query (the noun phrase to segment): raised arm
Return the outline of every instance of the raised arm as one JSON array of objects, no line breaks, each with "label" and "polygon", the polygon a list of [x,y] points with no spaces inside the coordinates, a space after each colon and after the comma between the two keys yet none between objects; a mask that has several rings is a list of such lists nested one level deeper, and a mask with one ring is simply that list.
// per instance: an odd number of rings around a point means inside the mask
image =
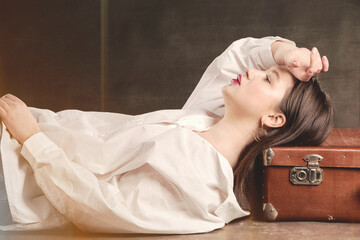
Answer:
[{"label": "raised arm", "polygon": [[277,65],[272,54],[271,44],[279,40],[290,45],[295,46],[295,43],[286,39],[279,37],[267,37],[258,39],[249,37],[238,40],[234,42],[219,56],[210,64],[204,73],[195,89],[183,107],[183,109],[203,109],[219,117],[222,117],[224,113],[224,108],[222,96],[222,87],[230,83],[232,79],[237,77],[239,73],[244,74],[248,67],[263,70],[267,69],[273,66]]},{"label": "raised arm", "polygon": [[233,43],[219,56],[212,62],[206,70],[195,89],[183,107],[183,109],[202,109],[218,117],[222,117],[224,113],[224,106],[222,96],[222,87],[230,83],[231,79],[235,78],[240,74],[244,74],[247,68],[253,68],[261,70],[265,70],[276,65],[286,65],[290,72],[300,80],[307,81],[312,76],[322,71],[325,72],[329,69],[329,63],[326,57],[321,58],[319,53],[315,47],[311,52],[305,48],[298,48],[294,42],[280,37],[265,37],[260,39],[254,38],[246,38],[238,40]]}]

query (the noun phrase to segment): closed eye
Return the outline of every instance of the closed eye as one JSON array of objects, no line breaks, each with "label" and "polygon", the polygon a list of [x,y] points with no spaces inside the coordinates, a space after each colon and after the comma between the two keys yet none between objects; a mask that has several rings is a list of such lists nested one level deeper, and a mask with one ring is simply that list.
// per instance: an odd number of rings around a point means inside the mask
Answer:
[{"label": "closed eye", "polygon": [[271,83],[270,79],[268,75],[267,74],[265,80],[269,82],[271,85]]}]

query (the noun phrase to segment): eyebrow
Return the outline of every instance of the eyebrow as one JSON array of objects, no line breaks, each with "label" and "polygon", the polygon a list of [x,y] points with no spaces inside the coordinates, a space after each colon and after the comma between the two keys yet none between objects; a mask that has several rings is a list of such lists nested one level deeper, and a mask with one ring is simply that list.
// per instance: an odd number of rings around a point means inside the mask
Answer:
[{"label": "eyebrow", "polygon": [[277,79],[281,78],[280,77],[279,72],[276,70],[274,69],[270,72],[273,73],[276,75]]}]

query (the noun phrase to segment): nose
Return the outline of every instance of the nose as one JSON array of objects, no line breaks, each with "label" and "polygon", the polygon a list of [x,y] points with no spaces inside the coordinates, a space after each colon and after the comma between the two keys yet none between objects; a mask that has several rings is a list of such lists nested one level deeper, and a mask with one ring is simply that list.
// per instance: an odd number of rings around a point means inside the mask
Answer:
[{"label": "nose", "polygon": [[246,77],[249,81],[253,76],[253,70],[251,68],[247,68],[246,71]]},{"label": "nose", "polygon": [[246,76],[248,80],[252,80],[258,77],[258,76],[262,76],[260,75],[264,72],[253,68],[247,68],[246,71]]}]

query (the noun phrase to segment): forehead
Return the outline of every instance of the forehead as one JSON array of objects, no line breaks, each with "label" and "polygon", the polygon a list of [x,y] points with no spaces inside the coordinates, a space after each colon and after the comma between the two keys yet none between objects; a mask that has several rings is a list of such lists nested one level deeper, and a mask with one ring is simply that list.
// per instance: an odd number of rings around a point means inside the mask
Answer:
[{"label": "forehead", "polygon": [[284,92],[285,95],[287,95],[291,90],[295,84],[295,83],[297,80],[293,75],[287,68],[286,66],[274,66],[269,69],[270,72],[274,71],[279,73],[279,77],[276,82],[275,80],[275,85],[274,87],[280,91]]},{"label": "forehead", "polygon": [[296,79],[293,75],[287,68],[286,66],[274,66],[269,69],[271,71],[275,71],[279,73],[280,77],[280,78],[285,79],[287,79],[291,81],[295,81]]}]

